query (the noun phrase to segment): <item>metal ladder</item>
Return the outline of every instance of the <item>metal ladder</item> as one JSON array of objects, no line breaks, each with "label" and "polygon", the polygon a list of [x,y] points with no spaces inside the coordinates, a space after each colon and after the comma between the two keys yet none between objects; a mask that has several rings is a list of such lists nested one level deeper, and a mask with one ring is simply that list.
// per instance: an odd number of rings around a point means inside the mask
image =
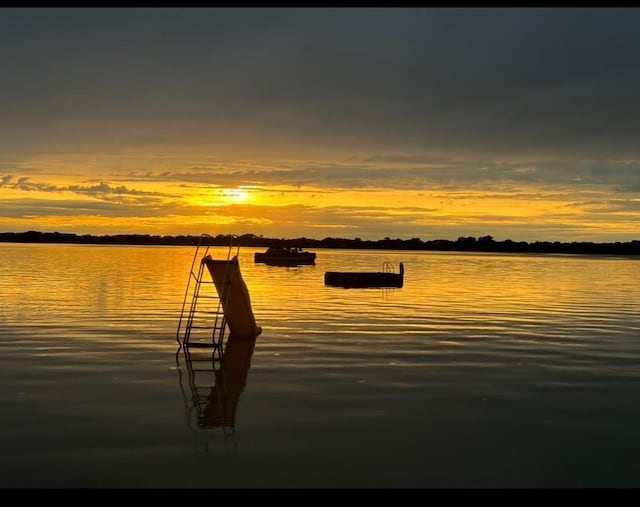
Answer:
[{"label": "metal ladder", "polygon": [[[222,367],[224,338],[227,328],[223,303],[219,296],[212,279],[203,279],[207,270],[203,260],[208,255],[212,236],[202,234],[194,254],[185,291],[176,337],[179,346],[176,355],[176,363],[180,378],[180,384],[184,399],[188,424],[193,430],[196,426],[202,429],[208,429],[208,424],[204,413],[210,397],[225,387],[226,381]],[[227,261],[239,253],[239,246],[234,247],[232,236],[227,255]],[[184,352],[184,364],[186,368],[186,379],[184,379],[180,363],[180,351]],[[226,434],[233,433],[233,428],[222,426]],[[229,269],[234,269],[235,263],[228,263]],[[207,303],[205,309],[201,308],[203,302]],[[204,285],[210,290],[202,290]],[[183,385],[185,380],[188,388]],[[227,297],[231,296],[229,289]]]},{"label": "metal ladder", "polygon": [[[194,254],[185,291],[176,337],[179,346],[178,351],[183,350],[188,355],[191,348],[213,348],[216,352],[221,352],[227,327],[223,307],[223,303],[218,294],[212,279],[203,279],[207,270],[203,260],[208,254],[212,237],[202,233]],[[239,253],[239,246],[233,246],[233,236],[228,247],[227,261]],[[207,302],[206,308],[201,308],[203,300]],[[202,290],[202,286],[208,286],[210,290]],[[232,291],[227,291],[229,298]],[[231,269],[232,263],[228,263]]]}]

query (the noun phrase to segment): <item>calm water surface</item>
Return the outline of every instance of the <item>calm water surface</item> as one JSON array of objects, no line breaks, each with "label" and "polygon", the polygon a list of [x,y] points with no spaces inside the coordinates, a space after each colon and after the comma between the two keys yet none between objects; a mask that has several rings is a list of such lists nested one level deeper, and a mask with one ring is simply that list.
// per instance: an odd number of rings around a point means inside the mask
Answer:
[{"label": "calm water surface", "polygon": [[[253,262],[254,249],[240,249],[240,264],[262,332],[243,362],[229,363],[227,377],[234,428],[208,428],[199,423],[197,400],[207,399],[188,382],[194,375],[177,353],[176,333],[194,248],[10,244],[0,244],[0,401],[3,410],[0,425],[0,487],[130,487],[177,488],[288,487],[568,488],[639,487],[640,483],[640,260],[589,256],[515,255],[382,251],[319,250],[316,266],[271,267]],[[384,261],[405,264],[405,285],[399,289],[345,289],[323,286],[325,270],[380,270]],[[227,258],[227,248],[213,248],[214,258]],[[221,382],[210,367],[209,378]]]}]

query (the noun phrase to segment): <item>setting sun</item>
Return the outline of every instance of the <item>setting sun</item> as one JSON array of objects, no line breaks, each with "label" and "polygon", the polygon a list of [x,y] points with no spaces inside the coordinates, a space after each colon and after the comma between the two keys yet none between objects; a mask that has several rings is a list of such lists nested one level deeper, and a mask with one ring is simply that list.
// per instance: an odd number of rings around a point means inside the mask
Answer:
[{"label": "setting sun", "polygon": [[234,188],[230,189],[222,189],[218,191],[218,196],[222,199],[224,203],[229,204],[234,204],[247,202],[250,198],[250,192],[242,188]]},{"label": "setting sun", "polygon": [[199,206],[225,206],[241,204],[245,204],[251,201],[252,197],[252,191],[241,187],[235,188],[207,187],[209,188],[201,188],[196,192],[191,194],[188,200],[192,205]]}]

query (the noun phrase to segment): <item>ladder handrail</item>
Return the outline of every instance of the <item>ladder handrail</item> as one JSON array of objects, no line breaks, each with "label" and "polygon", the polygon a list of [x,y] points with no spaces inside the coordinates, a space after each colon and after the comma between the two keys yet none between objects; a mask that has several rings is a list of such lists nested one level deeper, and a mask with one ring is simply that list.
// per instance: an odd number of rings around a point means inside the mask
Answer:
[{"label": "ladder handrail", "polygon": [[[204,238],[210,238],[211,236],[207,234],[202,234],[199,239],[199,241],[194,253],[188,279],[185,290],[178,326],[176,336],[177,341],[180,346],[183,344],[180,338],[180,331],[191,286],[192,281],[195,280],[196,285],[199,285],[199,281],[202,280],[200,270],[197,276],[194,272],[194,267],[199,256],[199,252]],[[207,253],[210,245],[206,245],[205,256]],[[191,306],[193,310],[194,298],[192,298]],[[188,315],[192,316],[192,311],[190,311]],[[186,334],[188,331],[185,331]]]},{"label": "ladder handrail", "polygon": [[[197,308],[198,300],[202,297],[211,297],[218,300],[216,311],[208,312],[214,315],[212,326],[207,328],[212,330],[211,345],[215,348],[221,348],[224,340],[224,336],[227,324],[224,309],[230,302],[232,294],[231,285],[226,292],[224,301],[218,296],[200,296],[201,283],[208,283],[215,284],[215,281],[207,282],[203,280],[205,264],[204,259],[209,256],[210,240],[211,236],[207,234],[202,234],[196,247],[192,261],[184,296],[176,334],[178,345],[178,354],[181,348],[188,354],[189,341],[195,318],[198,313]],[[232,252],[236,236],[232,234],[227,254],[227,266],[223,284],[229,283],[235,273],[228,269],[238,269],[231,266]],[[239,264],[238,256],[240,247],[237,243],[234,256],[236,260],[235,265]],[[190,295],[191,300],[187,313],[187,305]],[[186,322],[183,326],[186,311]],[[195,267],[198,262],[197,274]]]}]

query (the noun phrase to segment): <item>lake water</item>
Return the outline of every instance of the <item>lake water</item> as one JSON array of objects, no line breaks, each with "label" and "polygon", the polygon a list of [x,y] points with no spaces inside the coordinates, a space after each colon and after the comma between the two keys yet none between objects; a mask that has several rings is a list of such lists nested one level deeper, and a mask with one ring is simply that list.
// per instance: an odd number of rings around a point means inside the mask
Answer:
[{"label": "lake water", "polygon": [[[0,244],[0,406],[0,487],[203,488],[638,488],[640,479],[640,260],[591,256],[530,255],[381,251],[317,250],[316,266],[272,267],[252,262],[255,249],[240,248],[240,266],[250,293],[256,320],[263,330],[253,347],[239,345],[239,359],[227,365],[232,428],[205,424],[197,402],[207,398],[193,388],[193,368],[177,354],[177,328],[194,250],[190,247],[153,247],[17,244]],[[384,261],[405,263],[405,286],[395,289],[344,289],[324,286],[324,271],[380,270]],[[228,248],[211,248],[214,258],[226,259]],[[223,378],[205,367],[211,385]]]}]

